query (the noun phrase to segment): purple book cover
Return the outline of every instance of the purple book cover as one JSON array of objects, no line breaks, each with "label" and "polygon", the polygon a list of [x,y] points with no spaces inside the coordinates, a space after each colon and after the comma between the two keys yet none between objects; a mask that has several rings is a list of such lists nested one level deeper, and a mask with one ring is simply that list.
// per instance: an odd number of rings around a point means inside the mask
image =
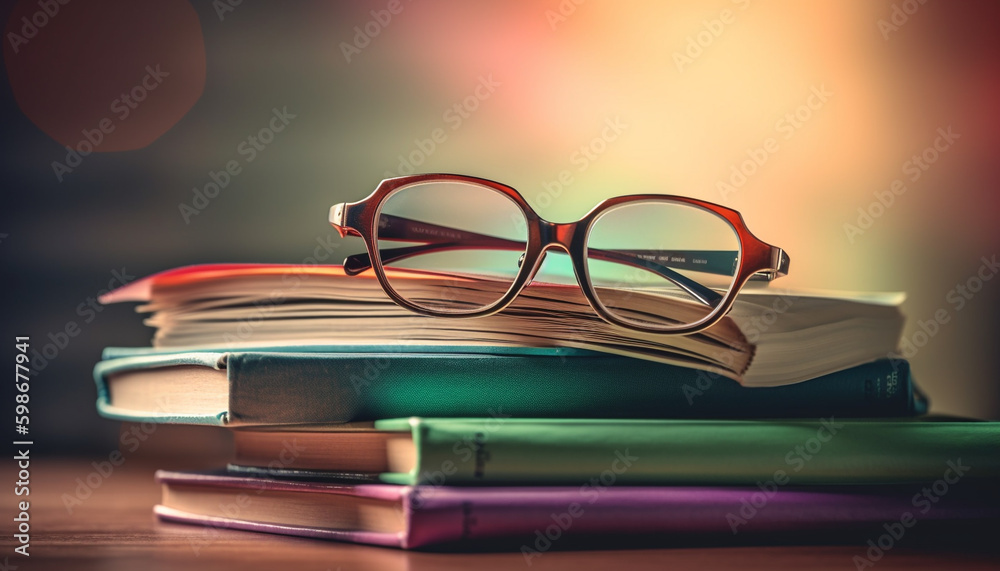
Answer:
[{"label": "purple book cover", "polygon": [[288,481],[212,474],[159,471],[156,477],[159,483],[249,491],[253,493],[284,492],[345,495],[399,502],[406,530],[398,534],[319,528],[194,514],[159,505],[153,510],[162,520],[396,547],[407,549],[445,543],[519,537],[533,542],[537,532],[551,536],[569,535],[704,534],[769,533],[791,531],[845,530],[862,525],[915,521],[950,521],[1000,518],[1000,503],[994,495],[948,494],[947,501],[932,488],[916,486],[883,488],[838,486],[805,490],[775,486],[771,489],[719,487],[651,487],[603,486],[598,480],[579,487],[520,487],[466,488],[377,484],[347,485],[316,482]]}]

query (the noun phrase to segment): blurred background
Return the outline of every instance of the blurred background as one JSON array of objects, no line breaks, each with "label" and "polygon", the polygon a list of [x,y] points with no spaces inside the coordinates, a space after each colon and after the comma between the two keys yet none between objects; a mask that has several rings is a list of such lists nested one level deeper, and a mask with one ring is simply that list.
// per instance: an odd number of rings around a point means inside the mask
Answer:
[{"label": "blurred background", "polygon": [[35,349],[54,346],[36,361],[31,427],[36,443],[52,451],[105,455],[117,445],[119,425],[96,417],[91,369],[105,346],[148,346],[152,332],[127,305],[103,307],[90,303],[103,289],[174,266],[210,262],[336,262],[363,247],[358,239],[341,241],[326,221],[329,205],[364,198],[382,178],[415,172],[454,172],[496,179],[519,189],[540,215],[555,222],[576,219],[605,197],[640,192],[683,194],[735,207],[761,239],[786,248],[794,263],[780,286],[907,292],[905,343],[913,343],[912,368],[937,412],[1000,419],[1000,279],[992,280],[1000,247],[1000,106],[1000,4],[989,2],[726,0],[671,2],[377,0],[372,2],[109,1],[58,3],[32,0],[2,3],[5,73],[0,74],[2,205],[0,217],[4,339],[30,334]]}]

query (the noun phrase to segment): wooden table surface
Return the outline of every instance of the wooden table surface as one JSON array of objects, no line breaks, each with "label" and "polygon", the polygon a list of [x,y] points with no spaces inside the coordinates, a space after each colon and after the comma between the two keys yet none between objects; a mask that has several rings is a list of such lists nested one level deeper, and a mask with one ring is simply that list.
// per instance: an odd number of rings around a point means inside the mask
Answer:
[{"label": "wooden table surface", "polygon": [[[150,513],[159,496],[151,466],[125,463],[99,482],[99,486],[68,511],[66,501],[77,496],[78,479],[94,471],[88,460],[32,461],[31,479],[31,529],[30,558],[16,554],[11,531],[4,534],[0,569],[29,571],[37,569],[154,571],[163,569],[266,570],[341,571],[530,569],[534,570],[645,569],[855,569],[854,556],[864,553],[864,542],[838,545],[768,545],[621,549],[551,551],[533,559],[529,568],[520,552],[468,553],[422,553],[230,530],[219,530],[159,522]],[[987,539],[906,537],[874,565],[873,569],[1000,569],[1000,540],[994,530],[981,534]],[[3,518],[10,531],[15,497],[10,491]],[[13,483],[15,474],[4,468],[4,480]],[[86,496],[87,488],[81,488],[79,496]]]}]

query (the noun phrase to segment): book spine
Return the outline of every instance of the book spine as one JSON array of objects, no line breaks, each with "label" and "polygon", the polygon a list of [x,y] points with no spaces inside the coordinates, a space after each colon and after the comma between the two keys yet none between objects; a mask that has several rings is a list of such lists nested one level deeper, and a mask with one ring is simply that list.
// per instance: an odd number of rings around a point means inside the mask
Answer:
[{"label": "book spine", "polygon": [[[607,537],[652,536],[706,534],[730,537],[737,532],[750,533],[852,531],[866,535],[869,528],[900,519],[900,514],[917,512],[912,497],[920,488],[898,487],[877,490],[860,487],[841,487],[808,490],[781,489],[765,497],[767,503],[748,520],[740,516],[744,504],[763,493],[757,488],[655,487],[585,487],[577,488],[491,488],[474,490],[439,487],[417,487],[411,492],[407,509],[409,528],[404,547],[412,548],[438,544],[506,538],[525,543],[521,550],[527,559],[545,551],[545,537],[550,543],[562,536]],[[996,518],[1000,513],[995,494],[990,498],[960,493],[942,505],[919,516],[919,520],[948,521]]]},{"label": "book spine", "polygon": [[852,421],[830,417],[816,420],[762,421],[726,421],[692,420],[637,423],[564,422],[560,423],[504,423],[502,419],[414,419],[414,441],[418,450],[418,463],[412,473],[384,476],[385,482],[469,486],[546,484],[551,485],[755,485],[774,488],[790,485],[929,483],[946,476],[952,479],[972,473],[974,479],[1000,477],[1000,427],[995,423]]},{"label": "book spine", "polygon": [[552,357],[548,356],[400,354],[369,355],[245,353],[237,352],[229,354],[230,405],[229,420],[232,424],[263,425],[346,422],[415,416],[440,417],[608,418],[723,418],[903,416],[914,413],[908,363],[882,360],[793,385],[748,389],[724,377],[715,377],[698,370],[615,356]]}]

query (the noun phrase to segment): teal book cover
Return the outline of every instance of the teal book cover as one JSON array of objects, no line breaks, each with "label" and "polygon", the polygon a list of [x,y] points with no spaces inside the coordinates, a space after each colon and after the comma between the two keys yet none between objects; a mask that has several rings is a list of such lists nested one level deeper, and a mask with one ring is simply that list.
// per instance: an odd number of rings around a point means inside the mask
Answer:
[{"label": "teal book cover", "polygon": [[[844,416],[907,416],[924,412],[926,403],[917,397],[906,361],[881,360],[794,385],[752,389],[702,371],[636,359],[578,351],[549,350],[446,353],[409,350],[388,352],[310,351],[159,352],[109,349],[94,371],[98,389],[98,408],[104,416],[125,420],[240,425],[274,425],[339,423],[411,416],[442,417],[490,416],[495,413],[527,418],[742,418]],[[217,409],[193,414],[181,404],[191,387],[181,382],[195,368],[201,382],[221,390]],[[131,408],[114,398],[115,388],[137,379],[146,394],[158,395],[163,403]]]}]

